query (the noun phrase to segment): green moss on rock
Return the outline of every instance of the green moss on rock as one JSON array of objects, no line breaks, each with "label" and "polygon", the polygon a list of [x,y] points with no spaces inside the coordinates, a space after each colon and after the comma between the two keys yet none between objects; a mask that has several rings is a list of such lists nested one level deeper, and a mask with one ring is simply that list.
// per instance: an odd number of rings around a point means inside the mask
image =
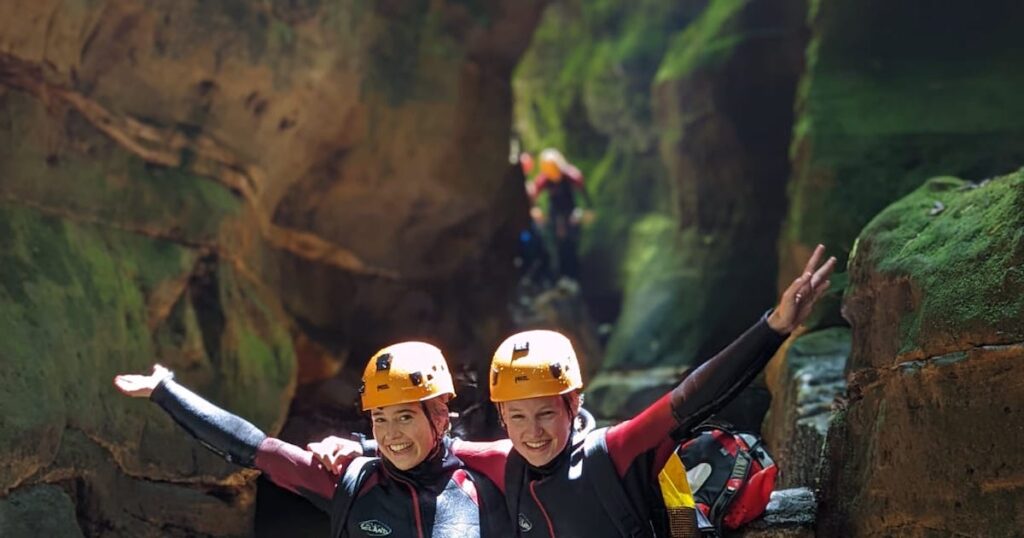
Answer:
[{"label": "green moss on rock", "polygon": [[19,491],[6,498],[0,499],[0,529],[7,538],[24,538],[45,536],[74,538],[84,536],[77,523],[75,508],[69,496],[58,487],[50,485],[39,485]]},{"label": "green moss on rock", "polygon": [[906,311],[900,313],[899,353],[928,350],[930,355],[966,334],[975,345],[1024,341],[1024,328],[1019,324],[1024,314],[1024,171],[974,185],[955,178],[944,177],[930,180],[912,193],[886,208],[867,225],[858,240],[857,256],[851,261],[853,287],[848,294],[852,297],[866,294],[877,295],[878,281],[909,281],[916,303],[905,305]]},{"label": "green moss on rock", "polygon": [[[167,358],[168,367],[180,367],[183,381],[207,371],[234,407],[267,429],[281,421],[294,374],[290,339],[269,310],[259,302],[260,293],[223,266],[220,270],[221,305],[227,322],[219,344],[218,363],[210,363],[210,356],[160,356],[159,338],[153,336],[154,301],[190,301],[190,295],[184,287],[197,262],[197,251],[180,245],[95,225],[84,225],[41,215],[31,210],[3,204],[0,208],[5,229],[0,246],[4,282],[0,292],[0,334],[5,334],[4,368],[0,374],[0,406],[6,410],[0,436],[0,491],[5,490],[51,461],[66,427],[81,430],[114,446],[126,447],[126,465],[137,469],[143,465],[135,448],[144,430],[165,430],[167,439],[177,438],[177,449],[164,446],[164,450],[190,453],[183,434],[167,420],[159,426],[145,424],[161,413],[150,405],[123,397],[110,386],[116,373],[148,371],[153,362]],[[157,297],[156,290],[173,281],[183,282],[181,297]],[[195,330],[196,324],[179,324],[183,330]]]},{"label": "green moss on rock", "polygon": [[1024,159],[1024,105],[1017,97],[1024,88],[1024,77],[1016,67],[1024,50],[1015,21],[1024,15],[1024,6],[1007,4],[1005,9],[968,13],[951,9],[922,9],[918,4],[874,0],[866,2],[812,2],[811,21],[814,34],[807,56],[807,68],[798,102],[798,120],[792,149],[795,168],[790,187],[791,206],[782,244],[812,245],[822,241],[845,254],[864,225],[888,204],[913,190],[929,177],[945,174],[978,180],[1016,168]]},{"label": "green moss on rock", "polygon": [[737,27],[738,17],[750,0],[719,0],[710,2],[708,6],[693,23],[672,37],[669,48],[662,61],[655,78],[658,83],[680,78],[691,74],[700,67],[718,63],[729,57],[735,47],[750,37]]}]

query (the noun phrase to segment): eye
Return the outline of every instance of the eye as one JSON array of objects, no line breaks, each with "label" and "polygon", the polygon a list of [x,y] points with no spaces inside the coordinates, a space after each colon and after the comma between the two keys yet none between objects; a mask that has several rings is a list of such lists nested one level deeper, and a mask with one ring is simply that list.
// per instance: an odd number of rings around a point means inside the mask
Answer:
[{"label": "eye", "polygon": [[378,416],[377,417],[373,417],[372,421],[376,424],[382,424],[386,422],[386,418]]},{"label": "eye", "polygon": [[544,411],[539,414],[539,417],[545,419],[549,419],[555,416],[555,415],[554,411]]},{"label": "eye", "polygon": [[397,417],[398,421],[402,423],[407,423],[413,420],[413,415],[409,414],[404,414]]},{"label": "eye", "polygon": [[522,414],[516,413],[517,414],[512,414],[509,416],[510,420],[515,420],[517,421],[522,420],[526,417]]}]

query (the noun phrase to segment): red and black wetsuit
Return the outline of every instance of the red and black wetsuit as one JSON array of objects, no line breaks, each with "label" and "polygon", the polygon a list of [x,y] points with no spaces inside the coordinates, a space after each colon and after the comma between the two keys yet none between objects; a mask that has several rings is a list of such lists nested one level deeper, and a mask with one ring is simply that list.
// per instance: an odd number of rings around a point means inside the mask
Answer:
[{"label": "red and black wetsuit", "polygon": [[495,484],[481,474],[468,470],[449,449],[447,442],[443,443],[423,462],[412,470],[400,471],[383,459],[359,486],[357,495],[349,502],[339,502],[339,479],[316,460],[311,452],[266,435],[252,424],[215,406],[168,378],[159,384],[150,397],[181,425],[205,445],[234,463],[260,469],[277,485],[303,496],[331,516],[332,537],[393,536],[416,538],[504,538],[512,533],[503,499]]},{"label": "red and black wetsuit", "polygon": [[584,185],[582,173],[575,167],[570,166],[567,170],[562,170],[562,175],[560,179],[551,178],[543,173],[538,174],[535,178],[530,192],[532,201],[535,202],[542,192],[547,191],[549,195],[549,213],[553,221],[557,216],[567,218],[577,208],[574,191],[578,190],[584,197],[588,198]]},{"label": "red and black wetsuit", "polygon": [[574,278],[579,277],[579,263],[576,252],[576,244],[579,238],[579,225],[572,223],[572,215],[577,206],[575,199],[575,191],[579,191],[589,204],[589,198],[584,186],[582,173],[575,167],[570,166],[562,171],[561,178],[556,180],[542,173],[535,177],[530,193],[532,202],[535,203],[540,194],[546,190],[549,194],[548,221],[549,233],[553,239],[560,274]]},{"label": "red and black wetsuit", "polygon": [[[662,505],[657,475],[678,443],[674,434],[684,434],[723,406],[757,376],[785,338],[770,328],[764,317],[731,345],[691,373],[674,389],[635,417],[609,428],[606,435],[607,451],[635,512],[648,519],[654,535],[664,532],[665,522],[661,513]],[[605,511],[596,492],[596,477],[590,473],[580,440],[569,443],[561,455],[544,467],[508,464],[510,458],[519,457],[508,440],[491,443],[455,442],[452,450],[470,467],[490,477],[505,492],[519,490],[518,499],[510,499],[511,516],[518,525],[518,537],[596,538],[620,536],[615,523]],[[513,477],[508,471],[515,467],[523,472]],[[506,487],[516,480],[522,487]]]}]

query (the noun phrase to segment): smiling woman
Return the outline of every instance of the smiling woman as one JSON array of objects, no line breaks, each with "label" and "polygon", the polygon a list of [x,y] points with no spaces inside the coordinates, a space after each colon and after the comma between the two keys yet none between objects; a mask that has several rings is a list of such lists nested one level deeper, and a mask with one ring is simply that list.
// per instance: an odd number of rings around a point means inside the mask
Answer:
[{"label": "smiling woman", "polygon": [[362,408],[370,413],[374,436],[380,447],[381,458],[356,458],[339,478],[314,459],[312,453],[264,434],[252,424],[219,408],[174,382],[172,373],[157,364],[151,375],[117,375],[114,385],[128,396],[151,398],[197,439],[232,462],[260,469],[276,484],[303,496],[330,515],[332,538],[351,536],[398,536],[444,538],[504,537],[512,534],[501,493],[491,480],[465,468],[449,449],[449,418],[447,401],[455,395],[451,374],[440,349],[424,342],[406,342],[383,348],[369,360],[363,376]]}]

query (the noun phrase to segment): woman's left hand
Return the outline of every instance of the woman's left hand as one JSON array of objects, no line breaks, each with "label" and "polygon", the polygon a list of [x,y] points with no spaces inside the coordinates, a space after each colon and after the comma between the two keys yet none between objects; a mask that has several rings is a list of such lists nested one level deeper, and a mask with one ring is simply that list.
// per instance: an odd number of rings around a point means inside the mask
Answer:
[{"label": "woman's left hand", "polygon": [[821,265],[821,260],[825,251],[825,246],[818,244],[807,263],[803,274],[795,280],[783,293],[777,306],[767,320],[770,327],[780,334],[789,334],[808,318],[815,304],[830,286],[829,278],[835,267],[836,257],[831,257]]}]

